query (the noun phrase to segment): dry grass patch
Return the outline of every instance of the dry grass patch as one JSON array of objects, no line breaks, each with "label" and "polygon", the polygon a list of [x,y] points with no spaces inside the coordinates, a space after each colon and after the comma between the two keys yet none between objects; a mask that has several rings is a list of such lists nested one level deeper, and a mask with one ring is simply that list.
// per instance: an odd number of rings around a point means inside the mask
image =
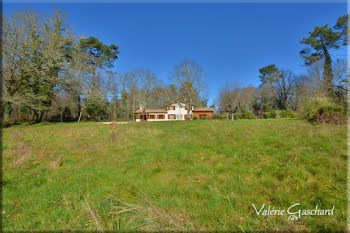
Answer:
[{"label": "dry grass patch", "polygon": [[113,199],[117,200],[118,204],[113,207],[111,213],[116,216],[129,215],[126,225],[136,225],[132,222],[137,222],[138,228],[143,230],[150,231],[155,231],[159,230],[166,231],[172,230],[181,231],[192,230],[194,229],[194,225],[191,219],[185,215],[168,209],[159,208],[154,202],[147,198],[147,203],[143,204],[136,204],[129,203],[123,200],[116,197],[112,196]]},{"label": "dry grass patch", "polygon": [[51,169],[49,170],[53,169],[54,170],[60,168],[62,165],[64,156],[62,155],[60,155],[56,160],[52,161],[48,164],[47,169]]},{"label": "dry grass patch", "polygon": [[27,167],[27,163],[32,156],[33,152],[33,147],[24,142],[19,140],[16,143],[13,147],[8,156],[7,155],[7,153],[4,153],[8,158],[13,158],[13,162],[11,163],[10,167],[15,168],[23,168]]}]

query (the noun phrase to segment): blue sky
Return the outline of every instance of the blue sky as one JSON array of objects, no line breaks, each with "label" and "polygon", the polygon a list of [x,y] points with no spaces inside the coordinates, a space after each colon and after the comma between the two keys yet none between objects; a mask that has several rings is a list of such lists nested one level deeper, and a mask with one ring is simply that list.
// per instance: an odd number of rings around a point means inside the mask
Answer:
[{"label": "blue sky", "polygon": [[[197,3],[188,4],[172,3],[165,4],[145,3],[141,4],[111,3],[100,4],[94,3],[34,3],[30,4],[20,3],[12,4],[4,2],[3,9],[4,14],[12,14],[14,10],[22,10],[26,8],[31,8],[41,12],[51,14],[54,8],[58,8],[67,13],[69,23],[77,34],[97,37],[107,44],[113,43],[119,46],[120,52],[119,58],[115,65],[114,71],[122,73],[138,68],[147,68],[153,71],[160,79],[167,80],[174,65],[180,62],[186,57],[194,60],[202,66],[206,75],[206,84],[208,88],[209,100],[208,105],[212,104],[216,97],[220,88],[228,82],[241,86],[253,85],[257,86],[259,82],[259,68],[271,64],[276,64],[279,68],[291,69],[297,74],[304,71],[305,67],[299,53],[303,46],[299,42],[304,37],[316,26],[321,26],[325,24],[334,25],[338,17],[347,13],[346,4],[340,3],[276,3],[224,3],[219,4],[207,3],[203,4]],[[346,48],[332,52],[335,57],[346,58]]]}]

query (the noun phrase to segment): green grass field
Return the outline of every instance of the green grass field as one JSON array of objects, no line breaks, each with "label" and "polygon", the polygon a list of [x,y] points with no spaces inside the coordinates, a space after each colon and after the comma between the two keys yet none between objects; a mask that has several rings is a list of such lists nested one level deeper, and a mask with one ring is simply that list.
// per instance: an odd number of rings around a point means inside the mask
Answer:
[{"label": "green grass field", "polygon": [[[346,191],[347,169],[346,125],[315,125],[292,119],[211,121],[134,123],[113,126],[94,123],[39,124],[10,127],[3,130],[3,205],[2,216],[4,230],[95,230],[99,231],[116,230],[202,230],[265,231],[278,230],[341,231],[345,229],[347,212],[347,195]],[[289,221],[287,216],[258,216],[252,207],[252,203],[259,207],[263,204],[286,208],[295,203],[300,203],[303,209],[314,209],[317,204],[321,208],[335,208],[334,216],[305,216],[299,221]]]}]

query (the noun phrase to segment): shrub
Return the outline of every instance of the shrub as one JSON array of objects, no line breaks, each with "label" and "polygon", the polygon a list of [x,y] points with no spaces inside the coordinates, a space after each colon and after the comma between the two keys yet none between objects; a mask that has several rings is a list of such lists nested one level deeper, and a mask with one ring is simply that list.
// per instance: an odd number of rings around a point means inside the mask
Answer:
[{"label": "shrub", "polygon": [[280,113],[280,118],[295,118],[297,117],[297,113],[295,111],[291,110],[282,110]]},{"label": "shrub", "polygon": [[12,126],[10,125],[12,124],[8,121],[3,121],[2,124],[3,129],[4,128]]},{"label": "shrub", "polygon": [[224,113],[217,113],[213,115],[212,119],[216,119],[221,120],[222,119],[226,119],[226,114]]},{"label": "shrub", "polygon": [[324,123],[328,123],[339,124],[346,123],[346,113],[344,108],[335,103],[327,97],[323,96],[324,97],[316,97],[310,98],[303,102],[299,111],[299,118],[309,120],[307,121],[313,122]]},{"label": "shrub", "polygon": [[197,120],[198,119],[195,115],[193,118],[193,120]]},{"label": "shrub", "polygon": [[263,117],[267,119],[270,118],[276,118],[277,116],[277,114],[275,110],[273,110],[269,112],[265,112],[263,115]]},{"label": "shrub", "polygon": [[341,124],[345,124],[346,122],[346,117],[344,113],[342,112],[331,110],[326,110],[328,111],[324,111],[322,114],[321,113],[317,119],[316,117],[316,122],[321,123]]},{"label": "shrub", "polygon": [[244,110],[238,117],[241,119],[256,119],[256,115],[255,117],[254,113]]}]

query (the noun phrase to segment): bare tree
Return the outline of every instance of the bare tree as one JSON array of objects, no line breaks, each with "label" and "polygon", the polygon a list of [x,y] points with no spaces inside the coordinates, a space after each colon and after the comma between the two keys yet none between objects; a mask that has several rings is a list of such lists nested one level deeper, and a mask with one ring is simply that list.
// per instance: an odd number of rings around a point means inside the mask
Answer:
[{"label": "bare tree", "polygon": [[190,111],[193,106],[199,105],[200,101],[200,95],[203,90],[202,84],[203,80],[203,71],[202,67],[195,62],[188,59],[186,59],[181,63],[174,66],[173,78],[173,82],[179,94],[178,98],[179,102],[184,103],[187,109],[187,120],[191,119],[190,118]]},{"label": "bare tree", "polygon": [[346,106],[346,102],[348,90],[349,68],[347,64],[347,61],[343,59],[337,59],[334,65],[333,73],[334,75],[334,80],[333,78],[335,90],[334,88],[334,90],[335,96],[338,102]]},{"label": "bare tree", "polygon": [[136,74],[139,81],[138,84],[138,100],[137,102],[144,108],[152,107],[153,106],[152,99],[152,95],[154,95],[154,90],[158,85],[159,87],[159,82],[156,75],[148,69],[147,70],[143,69],[136,71]]},{"label": "bare tree", "polygon": [[272,84],[276,101],[278,109],[287,109],[292,106],[291,105],[293,100],[293,92],[295,87],[294,82],[295,84],[295,76],[292,71],[288,70],[280,70],[272,82]]},{"label": "bare tree", "polygon": [[295,77],[295,105],[297,109],[299,109],[303,102],[311,97],[316,96],[324,96],[325,93],[323,88],[322,87],[323,83],[322,80],[323,70],[322,72],[323,67],[322,63],[319,61],[308,67],[307,72],[304,74],[299,75]]},{"label": "bare tree", "polygon": [[219,96],[219,110],[222,112],[226,112],[227,115],[226,118],[229,119],[229,115],[231,115],[231,120],[233,120],[236,113],[252,109],[252,104],[254,99],[256,95],[256,90],[255,88],[251,86],[244,88],[238,88],[238,86],[237,85],[231,86],[227,83],[224,88],[220,91]]}]

